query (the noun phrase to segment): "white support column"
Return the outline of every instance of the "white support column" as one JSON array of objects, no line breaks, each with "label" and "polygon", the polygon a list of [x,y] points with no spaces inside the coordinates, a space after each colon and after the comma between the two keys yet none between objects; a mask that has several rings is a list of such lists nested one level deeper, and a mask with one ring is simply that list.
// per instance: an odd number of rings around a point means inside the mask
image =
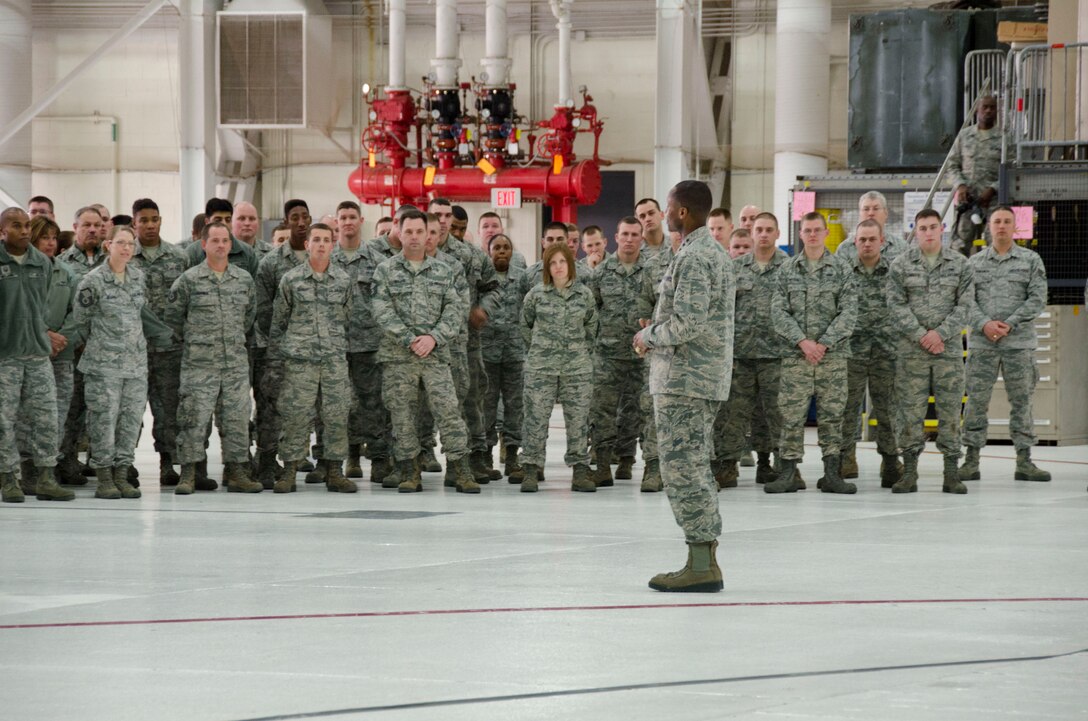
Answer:
[{"label": "white support column", "polygon": [[[773,210],[783,227],[788,222],[789,190],[795,183],[797,176],[826,174],[829,130],[830,76],[830,54],[828,40],[831,22],[831,0],[778,0],[776,24],[775,142]],[[783,232],[782,244],[786,241],[787,233]]]},{"label": "white support column", "polygon": [[684,128],[688,115],[685,89],[690,53],[685,51],[685,25],[690,11],[685,0],[657,0],[657,31],[656,36],[657,56],[656,111],[654,169],[654,195],[664,210],[668,191],[678,182],[690,177],[690,157],[684,147]]},{"label": "white support column", "polygon": [[185,235],[188,231],[192,218],[203,210],[206,202],[214,188],[215,134],[217,111],[214,74],[215,64],[215,14],[219,4],[213,0],[180,0],[179,48],[180,102],[180,156],[179,160],[182,216],[178,221]]},{"label": "white support column", "polygon": [[405,56],[406,10],[406,0],[388,0],[389,29],[389,75],[387,89],[404,89],[406,85]]},{"label": "white support column", "polygon": [[571,87],[571,62],[570,51],[571,33],[570,0],[551,0],[552,11],[557,20],[559,73],[558,78],[558,95],[556,107],[564,107],[574,100]]},{"label": "white support column", "polygon": [[455,87],[458,82],[458,70],[463,63],[458,56],[459,32],[456,0],[436,0],[435,12],[436,16],[435,55],[431,62],[437,87]]},{"label": "white support column", "polygon": [[507,21],[507,0],[487,0],[485,19],[485,56],[481,61],[483,71],[481,79],[485,86],[499,87],[508,85],[509,71],[512,62],[508,52]]},{"label": "white support column", "polygon": [[[4,69],[0,76],[0,128],[6,127],[20,112],[32,103],[32,83],[31,0],[7,0],[0,3],[0,57],[4,57]],[[0,143],[0,206],[20,205],[24,208],[31,194],[31,128],[26,124],[5,142]]]}]

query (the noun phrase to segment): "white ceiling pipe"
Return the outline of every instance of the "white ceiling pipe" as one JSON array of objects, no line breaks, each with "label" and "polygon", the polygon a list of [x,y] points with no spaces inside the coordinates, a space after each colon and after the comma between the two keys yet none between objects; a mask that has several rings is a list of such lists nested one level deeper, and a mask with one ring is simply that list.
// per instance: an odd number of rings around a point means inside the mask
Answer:
[{"label": "white ceiling pipe", "polygon": [[[5,126],[32,102],[32,9],[30,0],[0,1],[0,54],[4,59],[4,68],[0,75],[0,97],[4,98],[0,105],[0,127]],[[21,206],[30,197],[31,186],[32,135],[28,126],[0,143],[0,188],[5,190],[6,199],[0,202],[0,209],[10,204]]]},{"label": "white ceiling pipe", "polygon": [[559,89],[557,106],[569,106],[573,101],[571,89],[571,66],[570,51],[571,29],[570,10],[571,0],[550,0],[551,9],[557,20],[557,27],[559,38]]},{"label": "white ceiling pipe", "polygon": [[481,65],[484,69],[481,78],[486,86],[496,87],[508,85],[509,80],[509,72],[512,62],[508,55],[507,17],[507,0],[487,0],[485,15],[485,56],[481,61]]},{"label": "white ceiling pipe", "polygon": [[458,70],[463,62],[458,58],[459,32],[456,0],[436,0],[436,38],[435,43],[436,51],[431,63],[433,70],[435,84],[439,87],[455,87],[458,82]]},{"label": "white ceiling pipe", "polygon": [[406,89],[405,70],[406,1],[407,0],[388,0],[389,30],[389,70],[388,89]]}]

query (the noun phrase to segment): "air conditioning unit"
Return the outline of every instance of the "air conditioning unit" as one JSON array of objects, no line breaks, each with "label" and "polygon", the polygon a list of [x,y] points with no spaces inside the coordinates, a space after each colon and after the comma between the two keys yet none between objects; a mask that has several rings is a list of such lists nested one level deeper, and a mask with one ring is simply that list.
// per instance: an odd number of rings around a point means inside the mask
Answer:
[{"label": "air conditioning unit", "polygon": [[[331,20],[320,3],[297,0],[251,2],[235,1],[229,9],[217,13],[216,53],[217,71],[218,122],[220,128],[257,129],[327,127],[331,122],[330,94],[332,73],[331,60],[332,37]],[[247,12],[245,6],[262,9]]]}]

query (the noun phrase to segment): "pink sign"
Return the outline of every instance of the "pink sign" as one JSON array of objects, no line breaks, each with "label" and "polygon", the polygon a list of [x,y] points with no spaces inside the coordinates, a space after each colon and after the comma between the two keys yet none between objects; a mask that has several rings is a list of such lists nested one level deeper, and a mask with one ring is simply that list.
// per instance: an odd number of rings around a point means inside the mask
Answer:
[{"label": "pink sign", "polygon": [[1032,239],[1034,234],[1034,208],[1029,206],[1012,206],[1015,218],[1015,224],[1014,239]]},{"label": "pink sign", "polygon": [[812,191],[793,191],[793,198],[792,215],[794,221],[800,221],[805,214],[815,211],[816,193]]}]

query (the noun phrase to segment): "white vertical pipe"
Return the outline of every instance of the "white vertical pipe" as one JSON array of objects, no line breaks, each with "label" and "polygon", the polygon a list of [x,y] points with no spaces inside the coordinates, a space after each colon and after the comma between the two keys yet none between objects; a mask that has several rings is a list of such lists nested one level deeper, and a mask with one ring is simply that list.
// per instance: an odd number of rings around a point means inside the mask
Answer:
[{"label": "white vertical pipe", "polygon": [[456,0],[436,0],[436,24],[435,57],[431,62],[435,75],[435,84],[440,87],[447,87],[456,86],[458,81],[458,69],[462,63],[458,56],[458,41],[459,37]]},{"label": "white vertical pipe", "polygon": [[790,198],[789,190],[796,182],[797,175],[826,175],[829,131],[830,89],[830,54],[828,42],[831,23],[831,0],[778,0],[776,21],[775,138],[774,187],[773,203],[774,211],[782,226],[786,225]]},{"label": "white vertical pipe", "polygon": [[406,88],[405,71],[405,45],[406,23],[406,0],[388,0],[389,30],[389,74],[388,89],[402,89]]},{"label": "white vertical pipe", "polygon": [[[31,31],[32,9],[30,0],[7,0],[0,3],[0,57],[4,57],[4,69],[0,76],[0,98],[0,128],[5,127],[32,103],[32,52]],[[25,125],[8,139],[0,142],[0,187],[9,197],[1,203],[5,208],[11,200],[24,207],[31,194],[31,128]]]},{"label": "white vertical pipe", "polygon": [[557,26],[559,41],[559,90],[557,106],[565,106],[573,99],[571,89],[571,70],[570,49],[571,31],[570,10],[571,0],[551,0],[551,7],[554,15],[557,19]]},{"label": "white vertical pipe", "polygon": [[495,87],[508,85],[511,60],[508,56],[507,15],[507,0],[487,0],[485,15],[485,56],[481,61],[485,76],[483,80],[485,85]]},{"label": "white vertical pipe", "polygon": [[203,210],[212,185],[212,154],[208,148],[208,139],[215,136],[207,131],[216,105],[212,102],[209,111],[209,79],[214,61],[214,43],[210,42],[217,6],[215,0],[183,0],[179,3],[180,17],[178,53],[180,104],[179,126],[180,144],[179,160],[182,216],[179,220],[185,237],[192,217]]}]

